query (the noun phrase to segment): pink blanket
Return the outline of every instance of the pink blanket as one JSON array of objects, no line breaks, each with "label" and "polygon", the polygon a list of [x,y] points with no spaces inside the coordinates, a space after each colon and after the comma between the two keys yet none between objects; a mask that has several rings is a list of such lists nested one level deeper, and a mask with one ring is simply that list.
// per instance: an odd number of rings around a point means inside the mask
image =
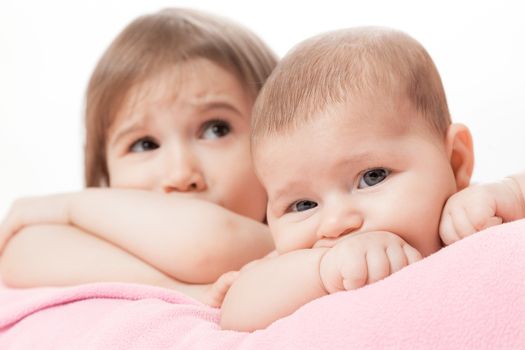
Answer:
[{"label": "pink blanket", "polygon": [[24,290],[13,290],[0,287],[0,349],[300,349],[376,348],[431,349],[516,349],[525,347],[525,219],[484,231],[457,243],[373,285],[351,292],[343,292],[321,298],[306,305],[293,314],[270,325],[267,329],[251,333],[221,331],[218,326],[219,312],[180,294],[159,288],[125,284],[94,284],[68,288],[47,288]]}]

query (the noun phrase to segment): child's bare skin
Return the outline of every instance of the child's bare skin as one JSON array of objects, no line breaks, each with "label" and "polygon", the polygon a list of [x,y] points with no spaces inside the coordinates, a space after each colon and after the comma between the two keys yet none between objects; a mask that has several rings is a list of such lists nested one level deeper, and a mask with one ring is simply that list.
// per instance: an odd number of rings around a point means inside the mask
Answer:
[{"label": "child's bare skin", "polygon": [[278,256],[260,261],[241,272],[226,295],[221,311],[221,327],[228,329],[249,331],[266,327],[272,322],[291,313],[307,302],[326,294],[355,289],[377,281],[439,250],[442,246],[438,229],[443,207],[450,196],[469,185],[473,164],[473,149],[469,131],[464,125],[451,123],[439,75],[432,61],[420,44],[403,33],[383,28],[357,28],[333,32],[310,39],[300,44],[282,60],[266,84],[256,102],[252,134],[252,146],[256,170],[269,196],[267,216]]},{"label": "child's bare skin", "polygon": [[86,96],[86,124],[85,171],[87,187],[107,187],[73,193],[18,200],[0,227],[0,248],[5,247],[0,259],[3,282],[12,287],[30,287],[108,281],[147,283],[175,289],[215,306],[219,304],[234,274],[222,275],[266,254],[274,247],[265,223],[266,194],[254,173],[249,146],[251,109],[259,90],[276,63],[275,55],[260,39],[244,28],[223,18],[185,9],[167,9],[157,13],[138,17],[123,30],[104,53],[91,77]]}]

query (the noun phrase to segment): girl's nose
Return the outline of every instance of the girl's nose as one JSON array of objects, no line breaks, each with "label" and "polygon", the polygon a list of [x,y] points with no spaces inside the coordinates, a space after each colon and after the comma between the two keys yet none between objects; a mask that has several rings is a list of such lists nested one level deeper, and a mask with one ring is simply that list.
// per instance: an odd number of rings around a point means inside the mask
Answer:
[{"label": "girl's nose", "polygon": [[325,207],[318,230],[318,239],[334,239],[358,230],[363,226],[363,217],[361,213],[349,203],[345,203],[342,201],[338,203],[335,203],[329,207]]},{"label": "girl's nose", "polygon": [[161,185],[163,193],[180,192],[200,192],[206,190],[207,188],[206,182],[199,165],[198,159],[189,151],[179,152],[176,154],[171,154],[171,159],[165,159],[165,171]]}]

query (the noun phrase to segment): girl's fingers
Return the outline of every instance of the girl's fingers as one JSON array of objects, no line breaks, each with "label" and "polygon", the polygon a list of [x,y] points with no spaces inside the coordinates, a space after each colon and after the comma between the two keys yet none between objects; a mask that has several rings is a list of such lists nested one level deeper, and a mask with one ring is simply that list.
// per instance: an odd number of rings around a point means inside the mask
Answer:
[{"label": "girl's fingers", "polygon": [[208,300],[207,304],[213,307],[219,307],[221,306],[225,296],[231,286],[235,281],[239,275],[239,271],[230,271],[220,276],[218,280],[211,286]]},{"label": "girl's fingers", "polygon": [[234,282],[238,277],[239,273],[239,271],[231,271],[226,273],[225,273],[219,277],[219,278],[214,284],[214,289],[219,292],[221,292],[225,294]]}]

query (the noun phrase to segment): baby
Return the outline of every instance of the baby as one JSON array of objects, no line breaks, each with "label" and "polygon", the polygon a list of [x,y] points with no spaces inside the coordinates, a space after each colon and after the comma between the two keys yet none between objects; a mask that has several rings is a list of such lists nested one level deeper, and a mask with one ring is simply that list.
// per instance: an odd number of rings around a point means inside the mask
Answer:
[{"label": "baby", "polygon": [[221,324],[223,328],[245,330],[263,328],[275,320],[291,313],[305,303],[326,294],[354,289],[379,280],[442,248],[439,230],[441,214],[448,197],[469,186],[474,160],[470,132],[464,125],[452,124],[441,79],[431,57],[417,41],[402,32],[382,28],[362,27],[323,34],[302,42],[286,56],[269,78],[256,102],[252,122],[252,149],[256,170],[268,194],[267,220],[276,245],[277,255],[244,268],[224,299]]}]

